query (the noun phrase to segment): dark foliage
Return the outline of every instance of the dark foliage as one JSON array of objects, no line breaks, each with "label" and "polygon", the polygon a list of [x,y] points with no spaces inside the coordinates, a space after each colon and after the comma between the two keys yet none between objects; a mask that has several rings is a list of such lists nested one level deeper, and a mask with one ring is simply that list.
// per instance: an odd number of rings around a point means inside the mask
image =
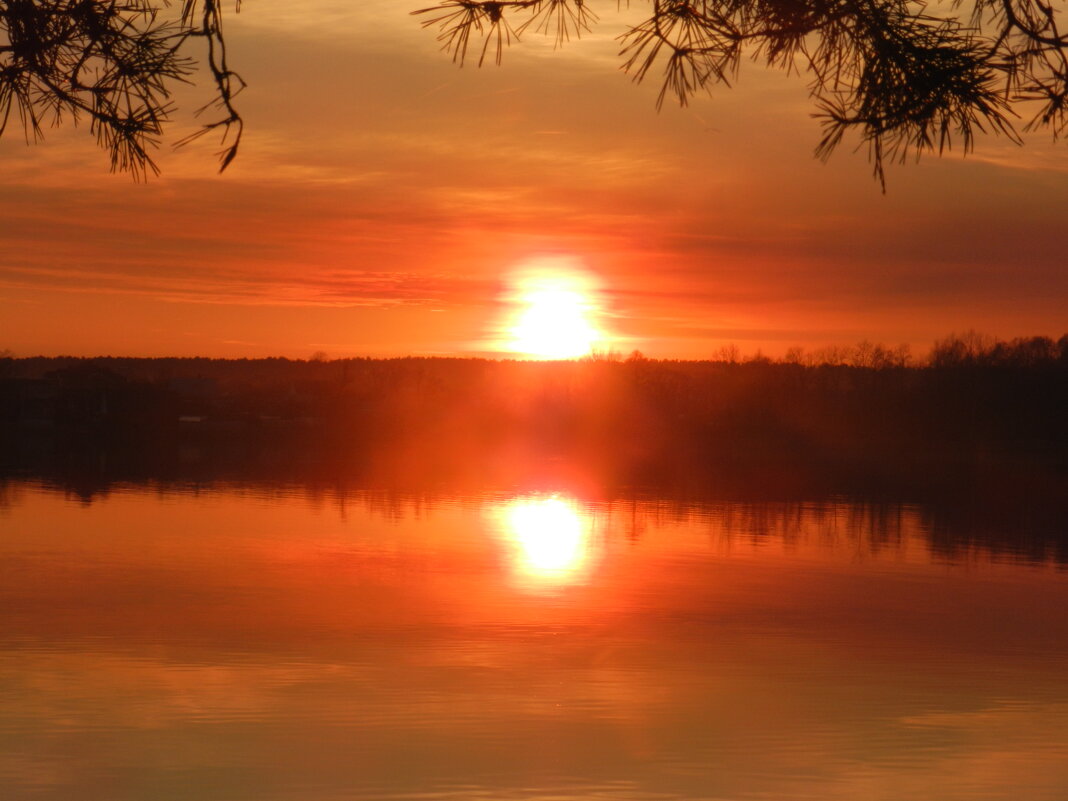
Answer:
[{"label": "dark foliage", "polygon": [[[869,145],[876,176],[883,181],[885,161],[945,149],[955,141],[968,150],[978,130],[1018,137],[1012,121],[1023,108],[1024,129],[1046,128],[1059,137],[1068,125],[1068,35],[1059,33],[1060,11],[1040,0],[976,0],[933,7],[897,0],[645,0],[624,6],[648,8],[647,18],[631,23],[621,38],[622,67],[638,81],[658,72],[662,83],[658,103],[670,95],[684,105],[697,92],[732,81],[745,54],[772,67],[805,75],[825,131],[816,153],[826,158],[852,129]],[[216,131],[223,134],[222,168],[236,156],[243,122],[232,101],[244,84],[227,63],[220,0],[181,0],[173,10],[166,0],[2,0],[0,10],[0,127],[18,117],[30,138],[37,139],[45,127],[83,116],[111,156],[112,168],[142,176],[156,169],[150,154],[170,116],[173,86],[188,79],[197,67],[192,46],[201,43],[203,64],[214,84],[216,117],[199,132]],[[489,56],[499,63],[505,46],[531,31],[552,37],[558,45],[590,30],[599,21],[588,0],[444,0],[439,5],[417,11],[457,62],[474,50],[481,65]]]},{"label": "dark foliage", "polygon": [[[884,163],[929,151],[941,152],[955,140],[970,150],[976,132],[986,130],[1018,139],[1011,120],[1019,106],[1032,108],[1026,128],[1047,127],[1057,138],[1068,125],[1068,36],[1059,33],[1060,11],[1040,0],[974,0],[937,6],[900,0],[648,0],[624,6],[648,7],[648,17],[631,25],[621,37],[622,68],[639,81],[659,71],[661,83],[658,106],[669,94],[685,105],[696,92],[731,82],[745,54],[772,67],[806,75],[825,131],[816,153],[825,159],[839,144],[847,131],[856,129],[868,145],[876,176],[884,182]],[[442,45],[461,63],[475,40],[481,64],[491,50],[499,63],[503,47],[529,28],[552,34],[558,43],[589,30],[596,20],[587,0],[444,0],[437,6],[414,12],[425,16],[425,25],[439,28]]]},{"label": "dark foliage", "polygon": [[1068,340],[1039,337],[1002,342],[970,335],[939,341],[928,365],[910,367],[902,350],[863,343],[855,348],[827,351],[822,360],[792,351],[787,360],[679,361],[605,357],[573,362],[524,362],[434,358],[313,360],[111,359],[8,359],[0,388],[6,427],[78,432],[137,430],[149,438],[213,435],[288,437],[389,449],[473,455],[496,452],[559,454],[655,471],[687,470],[715,460],[786,462],[800,458],[830,464],[913,465],[1005,454],[1064,461],[1068,447]]},{"label": "dark foliage", "polygon": [[203,65],[211,75],[216,97],[201,110],[216,114],[191,139],[213,130],[222,134],[221,169],[225,168],[237,154],[243,122],[232,102],[244,83],[228,66],[219,0],[181,0],[175,13],[158,0],[1,0],[0,5],[0,135],[15,117],[30,140],[38,140],[46,127],[86,118],[99,144],[109,152],[112,170],[128,171],[138,178],[158,171],[151,155],[173,111],[171,98],[176,85],[188,81],[199,65],[188,53],[196,42],[204,45]]}]

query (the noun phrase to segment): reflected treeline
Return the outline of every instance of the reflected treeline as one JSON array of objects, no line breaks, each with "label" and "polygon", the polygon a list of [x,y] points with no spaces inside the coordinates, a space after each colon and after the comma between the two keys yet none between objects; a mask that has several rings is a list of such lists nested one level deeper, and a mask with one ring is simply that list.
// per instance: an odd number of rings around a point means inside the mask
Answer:
[{"label": "reflected treeline", "polygon": [[[371,515],[397,522],[431,517],[440,510],[462,506],[472,512],[493,515],[523,507],[559,503],[575,510],[574,525],[600,533],[600,546],[639,542],[663,529],[704,530],[712,549],[725,552],[746,551],[764,546],[847,553],[858,559],[923,559],[927,555],[953,563],[991,560],[1068,566],[1068,511],[1062,496],[1041,499],[1000,496],[996,504],[981,490],[964,496],[929,496],[922,502],[885,497],[755,498],[728,497],[720,487],[708,486],[702,495],[681,487],[661,486],[657,488],[598,487],[581,494],[566,487],[490,487],[361,485],[342,475],[328,481],[307,479],[305,483],[242,479],[232,475],[212,480],[192,477],[106,479],[98,474],[91,486],[86,476],[47,476],[0,479],[0,521],[6,509],[18,509],[39,486],[89,505],[115,494],[144,493],[173,498],[218,493],[305,504],[345,519]],[[531,531],[529,539],[540,551],[559,545],[560,523]]]}]

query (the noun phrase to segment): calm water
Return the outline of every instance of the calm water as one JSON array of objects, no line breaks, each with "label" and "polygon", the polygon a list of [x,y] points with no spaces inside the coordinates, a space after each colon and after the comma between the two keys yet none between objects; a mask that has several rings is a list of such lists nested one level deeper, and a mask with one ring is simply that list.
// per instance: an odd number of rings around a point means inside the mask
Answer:
[{"label": "calm water", "polygon": [[1068,571],[1039,557],[966,545],[946,550],[921,507],[836,504],[673,503],[654,499],[592,502],[562,494],[520,492],[445,498],[225,486],[202,490],[130,486],[86,502],[31,483],[6,485],[0,509],[0,798],[76,801],[325,801],[363,799],[693,799],[1030,800],[1068,798]]}]

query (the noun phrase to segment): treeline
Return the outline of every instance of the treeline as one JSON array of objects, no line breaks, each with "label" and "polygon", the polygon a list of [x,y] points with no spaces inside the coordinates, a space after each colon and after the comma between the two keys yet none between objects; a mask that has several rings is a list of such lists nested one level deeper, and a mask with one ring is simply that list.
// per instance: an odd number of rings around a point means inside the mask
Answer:
[{"label": "treeline", "polygon": [[[952,334],[935,342],[927,357],[916,359],[907,343],[892,347],[864,340],[853,346],[830,346],[807,351],[800,347],[791,347],[781,359],[772,359],[759,352],[744,357],[736,345],[720,348],[714,360],[729,363],[754,362],[802,365],[807,367],[842,366],[877,369],[889,369],[907,367],[932,367],[941,369],[967,367],[1038,368],[1068,368],[1068,333],[1056,340],[1047,336],[1019,337],[1004,341],[972,330],[961,334]],[[644,358],[640,352],[635,351],[630,358]]]},{"label": "treeline", "polygon": [[[907,344],[889,346],[864,340],[855,345],[831,346],[808,350],[801,347],[791,347],[779,358],[768,357],[760,351],[746,355],[734,344],[719,348],[712,358],[692,361],[699,364],[738,364],[787,365],[809,367],[848,367],[874,369],[925,368],[947,369],[977,367],[1068,369],[1068,333],[1055,340],[1048,336],[1021,337],[1005,340],[973,331],[951,335],[935,342],[926,357],[916,358]],[[223,359],[204,357],[74,357],[70,356],[17,358],[9,349],[0,352],[0,379],[15,377],[38,378],[58,369],[93,366],[112,370],[132,379],[158,382],[174,378],[210,378],[217,381],[297,380],[339,369],[345,374],[361,365],[445,359],[452,362],[494,360],[439,357],[410,357],[379,359],[367,357],[331,359],[324,353],[317,353],[307,360],[282,357]],[[671,359],[651,359],[636,350],[625,357],[619,351],[597,351],[576,361],[585,362],[641,362],[680,363]]]},{"label": "treeline", "polygon": [[654,475],[706,464],[848,465],[865,463],[928,466],[961,459],[998,458],[1008,454],[1063,463],[1068,446],[1068,340],[1037,337],[1002,342],[969,334],[939,341],[926,365],[910,365],[903,350],[864,344],[817,362],[796,351],[779,360],[757,357],[694,361],[652,360],[635,353],[626,358],[609,355],[562,363],[453,358],[261,360],[94,358],[4,359],[0,381],[0,434],[38,433],[60,443],[84,438],[152,444],[233,439],[273,439],[345,452],[401,453],[406,460],[469,459],[504,453],[516,458],[565,456]]},{"label": "treeline", "polygon": [[972,368],[977,367],[997,368],[1068,369],[1068,333],[1056,340],[1042,335],[1004,341],[971,331],[963,335],[952,335],[935,343],[928,360],[932,367],[940,369]]}]

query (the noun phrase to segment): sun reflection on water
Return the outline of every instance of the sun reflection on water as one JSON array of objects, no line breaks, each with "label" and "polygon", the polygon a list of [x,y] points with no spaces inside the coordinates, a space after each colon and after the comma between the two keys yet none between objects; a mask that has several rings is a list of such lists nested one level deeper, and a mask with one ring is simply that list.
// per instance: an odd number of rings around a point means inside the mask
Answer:
[{"label": "sun reflection on water", "polygon": [[545,588],[580,582],[586,574],[591,560],[593,519],[573,500],[555,495],[518,497],[508,502],[500,510],[501,533],[512,549],[515,570],[523,585]]}]

